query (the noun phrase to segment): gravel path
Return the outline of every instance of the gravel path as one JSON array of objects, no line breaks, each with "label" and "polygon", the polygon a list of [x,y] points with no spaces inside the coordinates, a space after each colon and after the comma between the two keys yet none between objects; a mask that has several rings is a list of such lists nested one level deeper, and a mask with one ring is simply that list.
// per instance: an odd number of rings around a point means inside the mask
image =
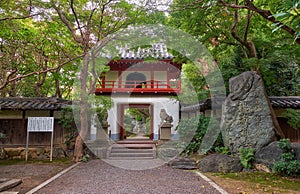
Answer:
[{"label": "gravel path", "polygon": [[165,165],[157,168],[145,170],[128,170],[114,167],[100,160],[93,160],[87,163],[83,163],[74,168],[38,191],[39,194],[45,193],[49,194],[52,193],[67,194],[74,193],[79,194],[86,193],[90,194],[94,193],[101,194],[115,194],[128,193],[132,194],[136,193],[140,194],[151,193],[181,193],[193,193],[214,194],[218,194],[220,193],[216,190],[194,172],[175,169]]}]

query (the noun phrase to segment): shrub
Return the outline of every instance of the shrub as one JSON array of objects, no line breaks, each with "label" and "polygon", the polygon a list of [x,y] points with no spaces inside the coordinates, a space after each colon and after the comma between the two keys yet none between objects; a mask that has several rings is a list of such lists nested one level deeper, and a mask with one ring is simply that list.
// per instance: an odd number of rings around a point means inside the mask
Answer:
[{"label": "shrub", "polygon": [[292,127],[296,129],[299,129],[300,127],[300,110],[290,109],[286,109],[286,110],[283,114],[284,117],[288,119],[288,124]]},{"label": "shrub", "polygon": [[218,147],[218,146],[214,148],[215,152],[221,153],[227,155],[231,155],[231,153],[228,146],[224,147]]},{"label": "shrub", "polygon": [[300,177],[300,161],[299,161],[296,159],[289,139],[281,139],[278,143],[279,147],[282,149],[283,153],[280,160],[274,164],[272,168],[273,172],[274,172],[283,176]]},{"label": "shrub", "polygon": [[284,161],[279,161],[274,164],[272,168],[273,171],[278,174],[282,176],[283,176],[300,177],[300,161],[296,160],[293,160],[288,162]]},{"label": "shrub", "polygon": [[86,154],[83,156],[81,161],[85,163],[87,163],[89,161],[90,157],[90,155],[88,154]]},{"label": "shrub", "polygon": [[[196,153],[199,149],[203,138],[206,133],[207,128],[210,121],[210,117],[207,117],[203,115],[198,115],[197,117],[189,119],[183,120],[181,120],[176,129],[179,135],[181,141],[184,142],[189,143],[185,148],[183,152],[181,153],[184,155],[189,155],[193,153]],[[223,146],[222,136],[219,136],[214,146]]]},{"label": "shrub", "polygon": [[240,148],[239,151],[239,156],[241,163],[242,164],[244,168],[251,169],[253,168],[254,156],[254,149],[252,148]]},{"label": "shrub", "polygon": [[292,152],[292,150],[291,143],[289,139],[281,139],[278,143],[279,148],[282,149],[283,153],[288,153]]},{"label": "shrub", "polygon": [[65,143],[68,147],[69,146],[71,141],[78,135],[76,127],[73,126],[74,122],[73,110],[72,107],[67,106],[62,109],[62,113],[59,122],[60,126],[64,129],[66,133],[65,138]]}]

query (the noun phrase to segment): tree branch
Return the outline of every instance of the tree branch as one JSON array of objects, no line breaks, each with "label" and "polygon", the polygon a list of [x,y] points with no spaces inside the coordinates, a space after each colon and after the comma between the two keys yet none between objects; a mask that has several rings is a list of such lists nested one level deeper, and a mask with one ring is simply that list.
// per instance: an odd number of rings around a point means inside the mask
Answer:
[{"label": "tree branch", "polygon": [[10,20],[14,20],[25,19],[33,17],[39,15],[41,15],[41,13],[38,13],[30,15],[27,16],[13,17],[0,18],[0,23],[1,21]]},{"label": "tree branch", "polygon": [[[236,9],[247,9],[253,11],[257,13],[267,20],[273,23],[278,25],[282,25],[282,27],[281,28],[293,36],[295,35],[296,31],[290,27],[285,25],[281,22],[276,20],[276,19],[270,11],[271,10],[267,10],[261,9],[255,6],[251,0],[245,0],[245,4],[247,5],[237,5],[225,3],[223,0],[218,0],[219,3],[218,6],[222,6],[231,8]],[[298,38],[294,41],[298,44],[300,44],[300,38]]]},{"label": "tree branch", "polygon": [[60,68],[65,65],[71,62],[72,61],[76,60],[83,57],[85,55],[83,54],[78,56],[77,56],[62,63],[55,67],[46,69],[41,71],[35,72],[31,72],[27,74],[21,75],[19,75],[11,79],[9,79],[15,72],[16,74],[16,70],[15,70],[10,74],[7,77],[0,87],[0,90],[4,89],[9,83],[16,81],[18,81],[24,78],[34,75],[38,75],[44,73],[45,73],[56,70],[56,69]]},{"label": "tree branch", "polygon": [[84,39],[84,35],[81,28],[80,22],[79,22],[77,14],[74,8],[74,4],[73,0],[70,0],[70,7],[74,16],[75,20],[76,23],[80,32],[81,38]]},{"label": "tree branch", "polygon": [[[258,8],[249,0],[245,0],[245,1],[247,4],[248,9],[256,12],[262,16],[262,17],[271,22],[280,26],[282,25],[282,27],[281,28],[293,36],[294,36],[296,32],[295,30],[279,21],[276,21],[276,19],[270,11],[271,10],[265,10]],[[298,38],[295,40],[297,44],[300,44],[300,38]]]},{"label": "tree branch", "polygon": [[[238,10],[235,10],[234,15],[234,22],[232,23],[230,31],[233,38],[237,40],[240,44],[246,47],[249,52],[250,56],[250,57],[254,57],[257,58],[257,55],[255,46],[253,42],[247,40],[247,36],[249,24],[247,24],[244,33],[244,39],[238,36],[235,30],[236,26],[238,22]],[[247,23],[250,23],[251,16],[250,18],[249,16]],[[236,2],[237,4],[237,1]]]},{"label": "tree branch", "polygon": [[52,6],[56,11],[57,12],[59,17],[61,20],[69,30],[74,40],[78,43],[82,44],[82,39],[77,36],[76,33],[75,29],[73,29],[72,25],[70,23],[67,19],[63,14],[61,10],[52,2]]},{"label": "tree branch", "polygon": [[223,1],[225,0],[217,0],[217,2],[221,3],[216,5],[221,7],[223,7],[221,6],[235,9],[246,9],[249,7],[242,5],[238,5],[237,3],[235,4],[230,4]]},{"label": "tree branch", "polygon": [[249,9],[247,15],[247,20],[244,33],[244,41],[247,41],[248,33],[249,29],[252,16],[251,12],[250,11]]}]

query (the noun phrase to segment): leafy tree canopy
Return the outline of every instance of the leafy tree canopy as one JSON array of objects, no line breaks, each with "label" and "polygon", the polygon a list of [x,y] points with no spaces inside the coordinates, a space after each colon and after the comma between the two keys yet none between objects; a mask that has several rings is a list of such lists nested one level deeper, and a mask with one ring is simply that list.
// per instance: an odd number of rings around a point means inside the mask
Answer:
[{"label": "leafy tree canopy", "polygon": [[[204,0],[202,1],[180,0],[175,0],[172,6],[170,25],[181,29],[188,32],[205,45],[211,52],[218,64],[228,88],[228,79],[244,71],[251,70],[257,70],[262,76],[265,82],[267,89],[268,95],[299,95],[299,73],[300,53],[299,38],[296,37],[299,30],[299,16],[298,11],[299,5],[299,1],[286,1],[282,2],[274,1],[241,1],[237,0],[225,1],[221,0],[217,1]],[[193,74],[200,79],[201,73],[194,71],[188,71]],[[193,84],[199,87],[199,83],[205,85],[203,81],[198,81]],[[289,14],[279,14],[285,12],[292,12]]]}]

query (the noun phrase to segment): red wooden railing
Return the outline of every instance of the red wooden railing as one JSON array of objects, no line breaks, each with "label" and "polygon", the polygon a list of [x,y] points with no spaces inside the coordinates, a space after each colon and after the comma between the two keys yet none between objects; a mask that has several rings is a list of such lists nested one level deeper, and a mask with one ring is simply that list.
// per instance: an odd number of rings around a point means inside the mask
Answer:
[{"label": "red wooden railing", "polygon": [[140,81],[133,81],[129,80],[125,81],[111,81],[105,80],[107,81],[97,84],[95,93],[100,93],[121,92],[132,92],[147,93],[151,92],[160,93],[164,92],[171,93],[169,92],[176,93],[181,92],[181,85],[180,80],[174,80],[164,81],[160,80]]}]

